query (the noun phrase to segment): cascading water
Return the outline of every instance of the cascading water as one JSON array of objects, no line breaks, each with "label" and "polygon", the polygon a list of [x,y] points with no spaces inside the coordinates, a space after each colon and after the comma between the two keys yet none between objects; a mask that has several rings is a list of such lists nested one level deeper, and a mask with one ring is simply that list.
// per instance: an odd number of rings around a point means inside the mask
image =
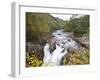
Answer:
[{"label": "cascading water", "polygon": [[49,48],[50,48],[50,44],[47,42],[44,47],[44,55],[43,62],[44,62],[42,66],[51,66],[49,65],[53,66],[57,66],[60,65],[61,60],[64,55],[67,54],[68,51],[66,51],[70,48],[72,48],[77,49],[78,47],[78,46],[75,41],[70,38],[69,35],[64,32],[63,31],[61,28],[60,30],[56,30],[56,31],[52,33],[53,37],[51,40],[51,43],[54,42],[56,47],[56,49],[54,49],[54,50],[51,54]]}]

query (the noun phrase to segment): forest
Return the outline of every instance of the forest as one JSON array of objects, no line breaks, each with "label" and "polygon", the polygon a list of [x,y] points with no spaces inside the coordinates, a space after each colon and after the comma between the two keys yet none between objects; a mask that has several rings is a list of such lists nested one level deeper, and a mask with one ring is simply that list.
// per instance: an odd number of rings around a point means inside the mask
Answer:
[{"label": "forest", "polygon": [[[67,35],[71,35],[69,36],[78,43],[80,48],[72,51],[68,51],[70,52],[66,55],[65,54],[61,60],[60,65],[81,65],[85,64],[85,65],[90,63],[90,62],[89,58],[90,60],[89,45],[90,47],[89,40],[89,29],[90,25],[89,24],[90,20],[89,22],[90,18],[89,15],[84,15],[80,16],[77,14],[76,16],[76,14],[71,17],[70,20],[64,20],[57,17],[53,17],[53,16],[49,14],[51,13],[38,13],[26,12],[26,58],[25,56],[26,60],[26,67],[38,67],[42,65],[43,63],[44,52],[43,51],[45,45],[47,41],[47,40],[52,38],[52,33],[56,31],[56,30],[60,30],[63,29],[64,33],[69,34]],[[44,65],[47,66],[49,65]]]}]

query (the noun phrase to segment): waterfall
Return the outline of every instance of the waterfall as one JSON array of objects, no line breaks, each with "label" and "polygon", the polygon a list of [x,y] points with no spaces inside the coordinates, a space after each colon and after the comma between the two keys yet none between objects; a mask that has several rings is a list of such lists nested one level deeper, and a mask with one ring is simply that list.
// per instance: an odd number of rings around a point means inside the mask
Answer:
[{"label": "waterfall", "polygon": [[69,34],[67,34],[61,29],[59,30],[57,30],[51,34],[53,35],[52,41],[55,42],[56,49],[54,49],[54,50],[51,54],[50,52],[49,48],[50,50],[50,44],[48,43],[45,44],[44,48],[44,52],[43,65],[41,66],[59,66],[62,58],[63,58],[64,55],[68,53],[68,50],[67,52],[68,48],[78,48],[78,46],[75,41],[71,39],[68,35]]}]

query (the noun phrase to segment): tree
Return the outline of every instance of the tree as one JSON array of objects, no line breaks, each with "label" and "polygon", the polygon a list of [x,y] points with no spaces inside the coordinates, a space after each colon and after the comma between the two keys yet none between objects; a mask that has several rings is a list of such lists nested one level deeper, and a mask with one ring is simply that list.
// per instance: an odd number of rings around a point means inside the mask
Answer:
[{"label": "tree", "polygon": [[65,23],[64,28],[65,31],[74,32],[75,36],[81,37],[82,36],[85,34],[89,34],[89,15],[88,15],[77,17],[77,15],[75,15],[71,17],[69,21],[66,21],[66,25]]}]

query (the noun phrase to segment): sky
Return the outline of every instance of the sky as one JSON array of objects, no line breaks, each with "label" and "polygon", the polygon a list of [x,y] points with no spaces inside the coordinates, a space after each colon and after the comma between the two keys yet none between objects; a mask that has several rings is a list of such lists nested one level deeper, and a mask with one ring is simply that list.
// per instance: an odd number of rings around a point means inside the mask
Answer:
[{"label": "sky", "polygon": [[[67,15],[63,14],[49,14],[53,16],[53,17],[57,17],[64,20],[70,20],[70,18],[74,15],[70,14],[65,14]],[[85,16],[83,15],[77,15],[76,19],[77,18],[79,18],[81,16]]]},{"label": "sky", "polygon": [[70,20],[70,17],[72,17],[72,15],[68,15],[58,14],[49,14],[53,16],[53,17],[57,17],[64,20]]}]

